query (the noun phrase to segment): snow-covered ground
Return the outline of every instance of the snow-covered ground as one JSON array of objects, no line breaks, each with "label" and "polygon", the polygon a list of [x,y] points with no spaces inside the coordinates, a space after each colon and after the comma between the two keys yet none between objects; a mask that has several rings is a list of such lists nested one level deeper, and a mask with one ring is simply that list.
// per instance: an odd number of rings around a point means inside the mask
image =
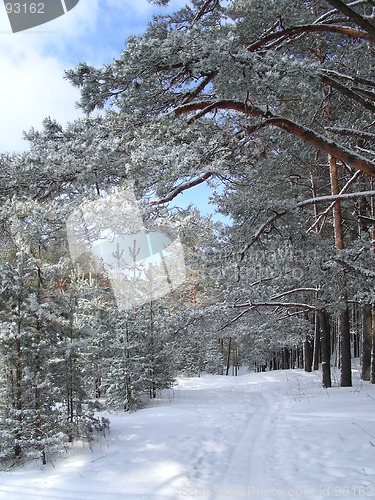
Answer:
[{"label": "snow-covered ground", "polygon": [[256,374],[247,374],[237,377],[213,376],[179,379],[175,387],[147,408],[132,414],[111,414],[111,432],[95,440],[92,450],[75,446],[67,455],[44,467],[35,463],[0,474],[0,499],[75,499],[84,500],[216,498],[221,499],[252,498],[302,498],[306,499],[375,497],[375,387],[356,378],[352,388],[321,388],[321,373],[306,374],[300,369]]}]

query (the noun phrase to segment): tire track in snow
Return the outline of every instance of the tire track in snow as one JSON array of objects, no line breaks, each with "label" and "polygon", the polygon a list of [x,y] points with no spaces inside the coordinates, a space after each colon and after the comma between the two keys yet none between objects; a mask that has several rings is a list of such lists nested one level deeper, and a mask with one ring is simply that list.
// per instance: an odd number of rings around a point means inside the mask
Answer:
[{"label": "tire track in snow", "polygon": [[222,471],[223,480],[212,490],[211,499],[229,500],[238,497],[259,497],[263,498],[262,493],[271,488],[269,474],[266,469],[269,441],[272,434],[271,426],[273,421],[273,416],[275,411],[268,400],[258,392],[248,392],[243,394],[243,397],[247,397],[252,401],[248,406],[249,411],[247,421],[241,432],[236,444],[233,448],[226,469]]},{"label": "tire track in snow", "polygon": [[[27,484],[22,481],[22,485],[4,485],[0,486],[0,499],[9,500],[40,500],[44,499],[49,500],[98,500],[103,498],[102,494],[95,491],[85,491],[85,492],[59,488],[57,488],[46,486],[45,488],[31,484]],[[112,496],[113,500],[122,500],[124,496],[120,495]]]}]

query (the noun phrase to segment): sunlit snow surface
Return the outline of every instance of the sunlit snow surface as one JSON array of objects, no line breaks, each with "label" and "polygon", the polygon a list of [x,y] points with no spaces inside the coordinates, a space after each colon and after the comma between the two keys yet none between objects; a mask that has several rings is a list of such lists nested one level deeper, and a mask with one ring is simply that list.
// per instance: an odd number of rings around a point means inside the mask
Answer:
[{"label": "sunlit snow surface", "polygon": [[74,499],[85,500],[215,498],[225,499],[248,498],[306,498],[310,499],[375,497],[375,387],[359,380],[355,372],[353,388],[322,389],[320,372],[308,374],[298,370],[284,371],[242,375],[238,377],[210,376],[179,379],[174,389],[167,391],[147,408],[132,414],[110,414],[111,425],[110,433],[95,440],[92,450],[75,445],[65,456],[44,467],[35,463],[0,474],[0,499]]}]

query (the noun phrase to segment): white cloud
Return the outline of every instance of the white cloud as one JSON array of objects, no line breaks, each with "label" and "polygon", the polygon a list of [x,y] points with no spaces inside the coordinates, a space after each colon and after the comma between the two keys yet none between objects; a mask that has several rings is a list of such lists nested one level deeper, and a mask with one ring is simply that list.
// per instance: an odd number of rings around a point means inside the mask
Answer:
[{"label": "white cloud", "polygon": [[0,65],[3,76],[0,80],[1,111],[0,118],[0,151],[21,151],[27,147],[27,143],[22,140],[22,132],[33,127],[40,128],[43,118],[49,115],[64,124],[80,115],[75,106],[75,102],[79,100],[79,92],[70,85],[63,77],[64,68],[57,59],[50,57],[44,57],[34,52],[28,54],[27,57],[23,57],[12,60],[1,51],[0,56]]},{"label": "white cloud", "polygon": [[186,4],[189,3],[188,0],[171,0],[170,4],[167,8],[153,5],[147,0],[106,0],[106,4],[108,8],[113,8],[121,9],[125,14],[128,13],[139,17],[142,16],[146,16],[150,19],[153,13],[161,13],[170,12],[180,8]]},{"label": "white cloud", "polygon": [[[22,138],[23,131],[32,128],[40,128],[42,121],[46,116],[50,116],[63,124],[81,115],[75,104],[79,99],[79,91],[63,78],[65,70],[73,67],[79,62],[84,61],[97,66],[111,61],[113,57],[117,57],[127,37],[134,32],[141,32],[147,24],[154,12],[167,12],[162,8],[157,8],[146,0],[80,0],[79,4],[64,15],[48,23],[24,32],[12,34],[3,2],[0,2],[0,66],[1,70],[0,89],[0,152],[11,151],[21,151],[27,148],[27,144]],[[183,0],[172,0],[168,11],[180,7]]]},{"label": "white cloud", "polygon": [[[0,64],[2,76],[0,80],[0,100],[1,104],[0,123],[0,152],[9,151],[23,151],[28,145],[22,138],[23,131],[33,127],[40,128],[42,121],[47,115],[64,124],[80,116],[80,112],[76,107],[76,103],[79,99],[79,91],[64,79],[64,71],[85,58],[78,55],[84,51],[84,39],[89,30],[93,30],[98,19],[97,0],[82,0],[77,6],[65,15],[49,23],[21,33],[12,34],[2,1],[0,5]],[[73,57],[69,52],[76,42],[78,49]]]},{"label": "white cloud", "polygon": [[126,13],[132,14],[138,16],[146,16],[144,15],[150,16],[155,9],[155,7],[146,0],[136,0],[138,1],[130,0],[106,0],[106,4],[108,9],[114,8],[119,9]]}]

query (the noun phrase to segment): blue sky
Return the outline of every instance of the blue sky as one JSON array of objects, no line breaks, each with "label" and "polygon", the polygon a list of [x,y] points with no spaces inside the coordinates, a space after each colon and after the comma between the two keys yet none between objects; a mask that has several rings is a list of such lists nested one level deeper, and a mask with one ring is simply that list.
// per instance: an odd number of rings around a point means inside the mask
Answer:
[{"label": "blue sky", "polygon": [[[45,116],[50,116],[64,125],[80,116],[80,110],[75,106],[79,98],[79,91],[71,86],[64,78],[64,70],[74,67],[81,61],[97,66],[111,62],[125,46],[126,39],[133,34],[142,34],[153,14],[164,13],[175,10],[185,4],[185,0],[171,0],[168,8],[155,6],[144,0],[80,0],[78,5],[64,15],[44,25],[19,33],[12,33],[4,4],[0,1],[0,63],[1,71],[0,88],[1,94],[0,133],[0,152],[24,151],[28,144],[22,139],[23,132],[33,127],[39,129]],[[213,211],[205,202],[210,191],[204,186],[198,186],[180,196],[183,205],[193,202],[199,205],[202,211]]]}]

